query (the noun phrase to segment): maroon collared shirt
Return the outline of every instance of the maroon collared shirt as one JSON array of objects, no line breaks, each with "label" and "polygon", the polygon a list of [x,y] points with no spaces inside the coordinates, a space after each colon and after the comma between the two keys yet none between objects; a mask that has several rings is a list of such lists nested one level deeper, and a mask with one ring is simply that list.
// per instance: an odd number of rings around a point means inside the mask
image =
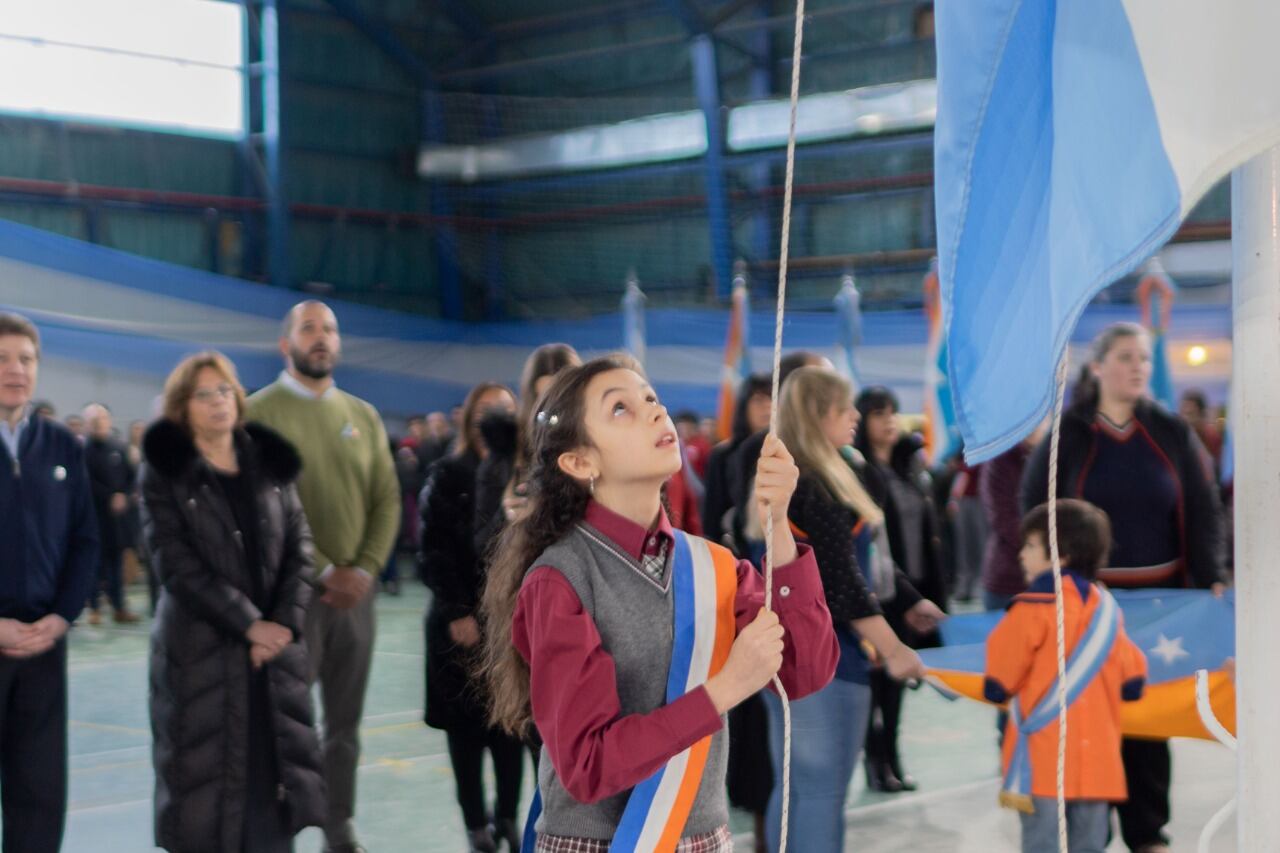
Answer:
[{"label": "maroon collared shirt", "polygon": [[[699,740],[720,730],[723,722],[703,686],[650,713],[622,716],[613,659],[603,648],[601,637],[570,583],[554,566],[541,565],[528,574],[521,589],[513,619],[512,642],[529,665],[532,714],[562,784],[578,800],[589,803],[630,789]],[[787,634],[780,677],[792,700],[811,694],[830,683],[840,654],[812,550],[802,544],[794,561],[775,569],[773,603]],[[637,561],[671,547],[675,535],[663,511],[648,530],[592,501],[583,520]],[[763,607],[764,579],[745,559],[737,565],[736,626],[740,632]]]}]

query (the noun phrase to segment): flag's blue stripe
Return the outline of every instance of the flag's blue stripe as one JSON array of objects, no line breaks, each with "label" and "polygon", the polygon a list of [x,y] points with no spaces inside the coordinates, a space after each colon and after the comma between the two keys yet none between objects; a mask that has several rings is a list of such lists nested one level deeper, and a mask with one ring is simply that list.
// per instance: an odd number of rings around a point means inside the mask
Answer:
[{"label": "flag's blue stripe", "polygon": [[[1099,604],[1092,617],[1085,634],[1076,645],[1066,664],[1068,674],[1067,705],[1072,705],[1104,665],[1114,642],[1118,625],[1117,608],[1103,600]],[[1057,717],[1058,711],[1057,699],[1058,679],[1055,678],[1036,708],[1028,716],[1021,726],[1027,734],[1035,733]],[[1105,632],[1100,653],[1096,653],[1091,661],[1082,660],[1082,654],[1088,650],[1088,639],[1098,630]],[[1079,674],[1073,671],[1080,666],[1084,668]]]},{"label": "flag's blue stripe", "polygon": [[644,781],[633,788],[613,839],[610,846],[611,853],[633,853],[638,843],[655,796],[667,769],[665,765],[661,769]]},{"label": "flag's blue stripe", "polygon": [[[1029,795],[1030,782],[1025,771],[1029,768],[1029,745],[1028,738],[1019,735],[1015,744],[1013,753],[1003,783],[1004,790],[1021,795]],[[1023,724],[1022,714],[1019,700],[1015,697],[1009,704],[1009,713],[1014,728],[1020,730]]]},{"label": "flag's blue stripe", "polygon": [[933,390],[932,406],[937,415],[937,422],[934,426],[934,441],[933,462],[940,462],[950,457],[960,449],[961,441],[952,394],[947,372],[949,368],[948,346],[945,338],[940,345],[935,366],[936,385]]},{"label": "flag's blue stripe", "polygon": [[857,367],[856,348],[862,341],[862,320],[860,306],[860,298],[856,290],[851,285],[845,284],[834,299],[837,318],[837,338],[849,377],[854,383],[855,388],[861,388],[863,384]]},{"label": "flag's blue stripe", "polygon": [[667,687],[667,701],[672,702],[686,694],[697,630],[697,611],[691,547],[685,535],[677,530],[674,540],[674,551],[672,563],[672,578],[674,603],[673,652]]},{"label": "flag's blue stripe", "polygon": [[[1068,685],[1065,703],[1069,708],[1093,680],[1107,660],[1113,647],[1118,628],[1118,606],[1106,592],[1101,592],[1102,597],[1086,630],[1066,664]],[[1059,718],[1058,696],[1059,680],[1055,678],[1037,705],[1024,719],[1019,701],[1015,698],[1010,707],[1010,714],[1018,733],[1017,741],[1004,784],[1005,790],[1022,795],[1030,793],[1031,769],[1029,755],[1029,737]],[[1095,645],[1091,642],[1099,630],[1103,632],[1101,643]],[[1091,659],[1084,658],[1085,653],[1093,654]]]},{"label": "flag's blue stripe", "polygon": [[[674,625],[673,648],[667,688],[667,701],[671,702],[686,694],[692,656],[696,640],[697,612],[693,574],[693,561],[689,543],[684,535],[677,531],[675,538],[672,572],[674,607]],[[614,853],[629,853],[634,850],[646,823],[653,801],[667,769],[666,765],[632,790],[610,848]]]},{"label": "flag's blue stripe", "polygon": [[521,853],[535,853],[536,847],[536,823],[542,811],[542,803],[540,791],[535,778],[534,794],[526,821],[520,849]]},{"label": "flag's blue stripe", "polygon": [[1173,379],[1168,354],[1167,330],[1159,330],[1153,335],[1152,346],[1152,373],[1150,386],[1152,395],[1155,399],[1168,409],[1175,410],[1176,405]]}]

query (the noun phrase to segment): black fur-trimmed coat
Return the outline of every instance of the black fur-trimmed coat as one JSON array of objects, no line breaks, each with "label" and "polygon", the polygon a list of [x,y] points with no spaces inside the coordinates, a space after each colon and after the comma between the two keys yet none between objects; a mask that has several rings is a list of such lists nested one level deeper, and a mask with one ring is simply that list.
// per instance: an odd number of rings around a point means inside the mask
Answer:
[{"label": "black fur-trimmed coat", "polygon": [[237,853],[242,849],[248,758],[250,662],[246,631],[255,620],[264,619],[289,627],[296,639],[267,666],[267,692],[275,746],[279,799],[287,804],[292,830],[322,824],[326,810],[320,748],[314,725],[304,630],[312,557],[311,534],[294,484],[302,466],[298,453],[282,436],[260,425],[249,424],[234,433],[241,474],[248,477],[256,498],[257,535],[266,597],[261,608],[254,604],[247,557],[230,503],[185,429],[164,419],[147,430],[143,445],[145,461],[141,475],[143,528],[161,588],[152,635],[150,661],[150,705],[156,778],[155,805],[156,844],[166,849],[188,853]]}]

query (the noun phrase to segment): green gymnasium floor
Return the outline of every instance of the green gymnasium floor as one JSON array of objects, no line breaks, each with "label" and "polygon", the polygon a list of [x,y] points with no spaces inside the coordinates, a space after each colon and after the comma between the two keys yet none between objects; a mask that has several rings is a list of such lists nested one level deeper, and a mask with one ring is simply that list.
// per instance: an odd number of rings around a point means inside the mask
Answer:
[{"label": "green gymnasium floor", "polygon": [[[358,817],[363,842],[372,853],[464,853],[465,847],[443,735],[422,725],[423,661],[422,617],[428,596],[420,586],[407,583],[402,598],[379,597],[376,655],[364,726]],[[146,692],[148,625],[79,627],[72,633],[70,657],[70,806],[64,850],[68,853],[128,853],[153,850],[151,818],[152,778]],[[970,702],[948,703],[929,690],[909,695],[904,720],[904,746],[909,767],[922,784],[919,793],[890,797],[865,793],[859,773],[849,800],[848,853],[900,851],[980,852],[1017,850],[1017,818],[995,806],[997,762],[991,711]],[[1234,764],[1227,751],[1210,743],[1175,743],[1174,850],[1194,851],[1199,828],[1234,791]],[[748,818],[734,815],[738,851],[752,851]],[[319,833],[313,829],[299,837],[298,853],[315,853],[322,848]],[[1234,834],[1223,834],[1214,850],[1235,850]],[[135,608],[143,610],[145,594],[140,588],[132,592]]]}]

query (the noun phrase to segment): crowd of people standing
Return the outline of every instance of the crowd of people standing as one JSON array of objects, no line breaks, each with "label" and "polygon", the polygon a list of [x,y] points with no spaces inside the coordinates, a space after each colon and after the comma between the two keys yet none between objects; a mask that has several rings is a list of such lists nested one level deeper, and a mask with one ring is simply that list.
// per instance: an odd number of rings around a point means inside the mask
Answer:
[{"label": "crowd of people standing", "polygon": [[[49,404],[33,403],[41,352],[37,329],[18,315],[0,315],[0,438],[10,463],[0,474],[0,514],[15,545],[0,554],[0,699],[5,851],[58,849],[66,803],[66,630],[81,617],[99,625],[104,596],[118,624],[138,621],[125,596],[127,565],[145,564],[154,612],[150,676],[157,844],[172,851],[287,851],[303,826],[320,826],[333,853],[361,851],[355,820],[359,732],[376,633],[375,591],[400,592],[398,551],[411,551],[431,598],[425,618],[425,723],[444,732],[471,851],[520,850],[524,754],[531,753],[546,807],[536,849],[597,837],[621,818],[607,804],[671,757],[671,733],[710,743],[711,766],[727,780],[727,800],[755,816],[758,850],[779,846],[781,705],[741,660],[781,671],[793,687],[792,849],[842,850],[845,797],[862,754],[869,788],[891,794],[917,788],[900,751],[904,680],[924,673],[916,650],[934,645],[947,610],[979,595],[987,609],[1004,609],[1026,590],[1023,519],[1048,493],[1047,447],[1040,434],[976,470],[951,459],[932,469],[889,388],[854,389],[820,354],[796,352],[784,359],[780,401],[763,375],[742,382],[729,439],[715,444],[696,415],[668,416],[637,364],[624,359],[584,361],[567,344],[544,345],[529,356],[518,389],[482,382],[455,411],[409,419],[403,438],[391,439],[377,410],[335,384],[342,346],[337,317],[322,302],[301,302],[282,320],[280,377],[250,396],[228,358],[211,351],[185,358],[167,378],[158,417],[117,437],[109,408],[96,403],[59,425]],[[1198,395],[1189,395],[1179,416],[1149,400],[1150,343],[1141,328],[1118,324],[1098,337],[1063,421],[1058,494],[1104,510],[1115,535],[1095,574],[1111,587],[1221,587],[1226,581],[1217,434]],[[645,728],[666,704],[649,696],[647,654],[621,654],[611,643],[649,643],[635,618],[595,587],[610,553],[635,569],[637,588],[667,594],[685,536],[702,537],[738,563],[737,636],[724,678],[711,674],[704,704]],[[1167,743],[1124,740],[1122,757],[1130,795],[1118,808],[1124,842],[1137,853],[1166,850],[1171,770]],[[787,641],[814,654],[803,667],[784,654],[779,624],[758,621],[764,513],[773,513],[787,562],[780,600],[806,590],[780,611]],[[702,850],[722,850],[725,789],[690,804]],[[566,705],[566,667],[572,665],[593,709]],[[491,802],[483,781],[487,755],[497,784]],[[779,438],[766,436],[773,406],[779,406]],[[652,457],[626,446],[656,436]],[[633,741],[615,740],[629,713]],[[605,662],[601,636],[620,658]],[[714,734],[727,714],[729,738]]]}]

